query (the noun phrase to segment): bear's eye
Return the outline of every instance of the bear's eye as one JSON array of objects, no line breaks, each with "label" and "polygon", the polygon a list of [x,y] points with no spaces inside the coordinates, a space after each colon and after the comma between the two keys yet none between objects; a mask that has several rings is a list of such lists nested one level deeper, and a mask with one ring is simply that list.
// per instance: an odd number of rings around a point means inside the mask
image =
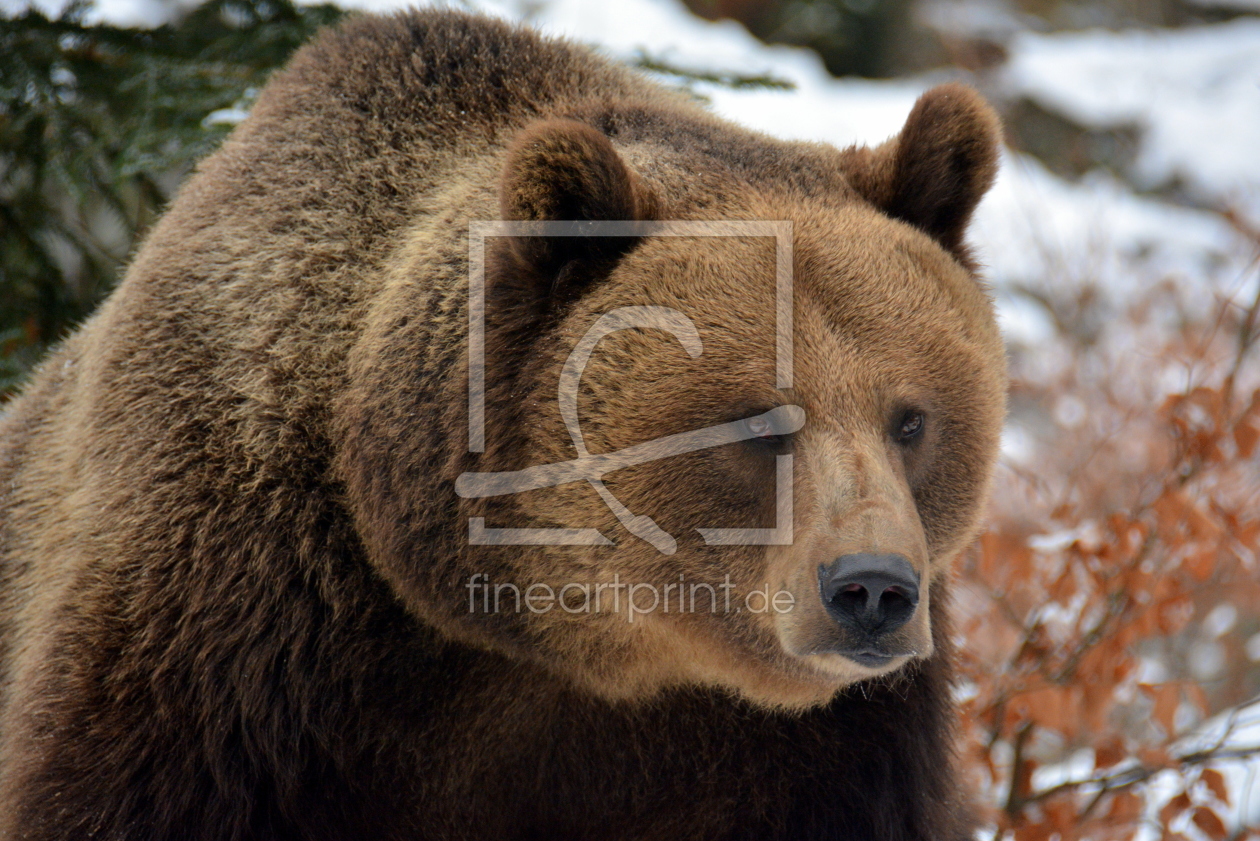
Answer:
[{"label": "bear's eye", "polygon": [[790,440],[790,435],[777,433],[771,421],[763,416],[757,416],[744,419],[743,423],[750,439],[750,443],[763,445],[775,448],[784,446]]},{"label": "bear's eye", "polygon": [[917,410],[907,410],[901,417],[894,434],[898,444],[909,444],[922,435],[926,422],[924,414]]}]

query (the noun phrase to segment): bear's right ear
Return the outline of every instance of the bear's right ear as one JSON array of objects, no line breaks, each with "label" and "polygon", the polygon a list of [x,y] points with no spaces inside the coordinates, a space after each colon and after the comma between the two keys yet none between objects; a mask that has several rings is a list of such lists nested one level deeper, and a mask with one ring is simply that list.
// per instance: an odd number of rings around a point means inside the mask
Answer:
[{"label": "bear's right ear", "polygon": [[872,204],[890,216],[919,228],[961,259],[966,257],[962,239],[973,212],[996,178],[1002,127],[998,116],[977,92],[961,84],[944,84],[927,91],[917,100],[900,134],[876,148],[855,148],[847,151],[844,166],[850,184]]},{"label": "bear's right ear", "polygon": [[[539,122],[524,130],[511,145],[501,179],[499,195],[501,217],[508,221],[551,222],[633,221],[653,218],[654,198],[620,156],[606,136],[590,126],[567,118]],[[510,238],[510,252],[514,259],[512,286],[544,286],[533,291],[540,297],[571,297],[581,290],[570,288],[579,275],[590,275],[605,269],[637,243],[636,237],[556,236],[519,236]]]}]

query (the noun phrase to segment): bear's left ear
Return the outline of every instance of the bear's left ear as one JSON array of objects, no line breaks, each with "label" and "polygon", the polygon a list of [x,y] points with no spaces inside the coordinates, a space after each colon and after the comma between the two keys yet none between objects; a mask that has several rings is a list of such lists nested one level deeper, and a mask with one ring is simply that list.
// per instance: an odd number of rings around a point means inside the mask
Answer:
[{"label": "bear's left ear", "polygon": [[912,109],[900,134],[874,149],[857,148],[846,151],[845,171],[851,185],[865,198],[888,215],[918,227],[960,258],[965,258],[962,237],[976,205],[992,185],[997,172],[1001,131],[1000,118],[978,93],[962,84],[945,84],[924,92]]},{"label": "bear's left ear", "polygon": [[[510,146],[499,189],[500,211],[504,221],[556,222],[635,221],[653,218],[653,197],[619,155],[607,137],[589,125],[565,118],[541,121],[525,129]],[[515,273],[529,276],[514,278],[514,285],[532,284],[539,299],[569,298],[582,290],[569,287],[580,282],[578,277],[605,269],[637,243],[636,237],[554,236],[523,236],[510,238],[510,252],[516,259]],[[552,300],[538,300],[543,304],[559,302]]]}]

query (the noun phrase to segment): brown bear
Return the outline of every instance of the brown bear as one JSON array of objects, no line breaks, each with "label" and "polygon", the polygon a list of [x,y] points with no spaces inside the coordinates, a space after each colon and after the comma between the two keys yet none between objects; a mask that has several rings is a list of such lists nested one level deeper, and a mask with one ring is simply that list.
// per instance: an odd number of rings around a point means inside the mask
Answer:
[{"label": "brown bear", "polygon": [[50,356],[0,422],[0,839],[818,839],[963,841],[975,824],[953,760],[948,569],[975,532],[1004,417],[1005,361],[992,307],[964,244],[964,227],[995,173],[999,129],[993,113],[970,89],[950,84],[925,93],[897,137],[874,149],[783,142],[739,128],[585,48],[477,16],[433,10],[353,19],[306,46],[263,92],[251,114],[188,181],[102,309]]}]

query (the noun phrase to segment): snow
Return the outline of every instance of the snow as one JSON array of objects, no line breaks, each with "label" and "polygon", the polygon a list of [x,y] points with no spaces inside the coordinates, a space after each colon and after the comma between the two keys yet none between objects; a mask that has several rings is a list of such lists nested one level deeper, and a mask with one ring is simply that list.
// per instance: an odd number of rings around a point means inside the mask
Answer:
[{"label": "snow", "polygon": [[[195,0],[180,0],[176,3],[169,0],[98,0],[86,14],[85,19],[88,23],[106,23],[126,27],[157,26],[174,19],[184,10],[196,6]],[[69,0],[0,0],[0,15],[20,14],[25,8],[34,8],[52,17],[69,5]]]},{"label": "snow", "polygon": [[1164,280],[1201,286],[1206,294],[1196,296],[1191,303],[1207,308],[1219,297],[1243,301],[1253,294],[1255,247],[1217,215],[1140,196],[1113,177],[1099,171],[1074,184],[1054,176],[1035,158],[1007,153],[996,185],[977,210],[971,233],[997,297],[1002,324],[1009,339],[1035,347],[1054,331],[1043,308],[1031,304],[1021,289],[1039,290],[1054,282],[1061,287],[1097,284],[1106,294],[1100,305],[1131,298],[1143,288]]},{"label": "snow", "polygon": [[1153,187],[1179,180],[1188,185],[1197,200],[1210,204],[1238,204],[1255,216],[1260,214],[1260,88],[1260,18],[1240,18],[1228,23],[1169,31],[1095,31],[1046,35],[1020,33],[1011,44],[1011,59],[1005,71],[1008,86],[1086,126],[1099,127],[1134,124],[1143,130],[1143,138],[1135,174],[1145,186]]}]

